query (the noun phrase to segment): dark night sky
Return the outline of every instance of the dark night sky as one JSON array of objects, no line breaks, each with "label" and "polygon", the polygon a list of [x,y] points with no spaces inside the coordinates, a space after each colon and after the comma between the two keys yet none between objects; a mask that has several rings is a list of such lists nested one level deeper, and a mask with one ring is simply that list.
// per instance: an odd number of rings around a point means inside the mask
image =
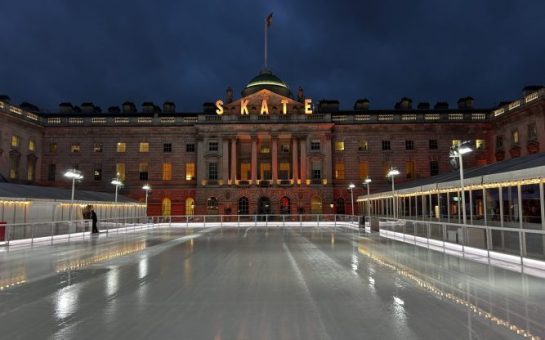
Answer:
[{"label": "dark night sky", "polygon": [[56,110],[58,102],[69,101],[75,104],[91,101],[103,108],[130,100],[139,105],[146,100],[161,104],[166,100],[174,100],[179,111],[200,111],[203,102],[223,98],[227,86],[232,85],[237,95],[249,80],[259,72],[263,64],[263,20],[270,11],[275,12],[269,36],[269,67],[295,91],[299,85],[303,86],[306,96],[315,99],[340,99],[342,108],[351,108],[356,98],[370,98],[372,108],[390,108],[404,95],[415,101],[448,101],[453,107],[459,97],[470,95],[476,98],[476,106],[487,107],[518,97],[523,86],[533,84],[545,84],[545,0],[507,1],[503,0],[321,1],[218,1],[122,1],[104,0],[84,1],[62,0],[34,1],[3,1],[0,5],[0,92],[11,96],[13,104],[28,101],[43,108]]}]

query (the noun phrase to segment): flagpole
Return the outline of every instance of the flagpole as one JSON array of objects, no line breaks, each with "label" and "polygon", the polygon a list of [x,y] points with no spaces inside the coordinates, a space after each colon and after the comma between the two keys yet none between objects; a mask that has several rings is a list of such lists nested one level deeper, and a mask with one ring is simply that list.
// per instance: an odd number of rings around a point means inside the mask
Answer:
[{"label": "flagpole", "polygon": [[264,22],[264,44],[265,42],[264,51],[264,64],[266,70],[267,68],[267,37],[268,23],[266,19]]}]

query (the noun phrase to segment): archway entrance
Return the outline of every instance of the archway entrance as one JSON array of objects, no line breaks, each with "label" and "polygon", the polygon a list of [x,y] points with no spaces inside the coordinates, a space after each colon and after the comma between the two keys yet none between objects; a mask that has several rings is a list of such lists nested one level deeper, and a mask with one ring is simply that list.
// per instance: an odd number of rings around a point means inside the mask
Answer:
[{"label": "archway entrance", "polygon": [[261,197],[258,201],[258,214],[261,215],[266,215],[271,214],[271,208],[270,199],[267,197]]}]

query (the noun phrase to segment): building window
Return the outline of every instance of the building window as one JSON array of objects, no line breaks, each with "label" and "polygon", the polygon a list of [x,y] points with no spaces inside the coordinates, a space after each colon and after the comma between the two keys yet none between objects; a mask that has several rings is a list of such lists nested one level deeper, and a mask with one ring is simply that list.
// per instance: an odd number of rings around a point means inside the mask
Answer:
[{"label": "building window", "polygon": [[95,143],[94,146],[93,150],[98,153],[103,152],[103,145],[100,143]]},{"label": "building window", "polygon": [[162,164],[162,179],[163,181],[167,181],[172,179],[172,164],[167,162]]},{"label": "building window", "polygon": [[19,170],[20,154],[16,154],[10,155],[9,162],[9,178],[12,179],[17,179],[19,174]]},{"label": "building window", "polygon": [[116,166],[116,175],[119,180],[123,182],[125,181],[125,164],[123,163],[117,163]]},{"label": "building window", "polygon": [[503,137],[502,135],[498,135],[497,137],[496,135],[496,148],[502,148],[503,146]]},{"label": "building window", "polygon": [[190,216],[194,215],[194,208],[195,206],[194,199],[190,197],[186,199],[185,204],[185,209],[186,215],[188,215]]},{"label": "building window", "polygon": [[455,147],[459,146],[461,144],[461,140],[455,139],[457,140],[452,140],[452,146]]},{"label": "building window", "polygon": [[391,148],[390,141],[388,140],[383,140],[382,143],[382,150],[391,150]]},{"label": "building window", "polygon": [[247,162],[243,162],[240,166],[241,176],[241,180],[249,180],[251,177],[251,163]]},{"label": "building window", "polygon": [[209,211],[212,210],[216,212],[217,212],[218,208],[218,200],[214,197],[210,197],[207,201],[207,208]]},{"label": "building window", "polygon": [[101,181],[102,179],[102,169],[100,168],[95,168],[93,171],[94,180],[97,181]]},{"label": "building window", "polygon": [[537,128],[536,123],[532,123],[528,125],[528,141],[538,140],[537,139],[538,135],[537,134]]},{"label": "building window", "polygon": [[438,141],[435,139],[431,140],[429,140],[429,149],[432,150],[437,150],[438,148]]},{"label": "building window", "polygon": [[11,147],[14,148],[18,148],[20,144],[20,137],[15,135],[13,135],[11,139]]},{"label": "building window", "polygon": [[74,144],[72,144],[70,149],[72,153],[79,153],[80,151],[80,144],[78,143]]},{"label": "building window", "polygon": [[405,164],[405,169],[406,177],[407,179],[411,179],[415,178],[415,162],[413,161],[406,161]]},{"label": "building window", "polygon": [[144,153],[150,152],[149,151],[149,143],[147,142],[140,142],[139,145],[139,152]]},{"label": "building window", "polygon": [[168,153],[172,152],[172,144],[170,143],[164,143],[163,146],[163,152]]},{"label": "building window", "polygon": [[139,179],[142,181],[147,181],[148,179],[148,170],[149,166],[147,162],[143,162],[139,164]]},{"label": "building window", "polygon": [[48,181],[55,181],[56,179],[56,164],[49,164],[48,167]]},{"label": "building window", "polygon": [[30,181],[34,181],[35,177],[36,158],[32,156],[28,158],[27,163],[27,180]]},{"label": "building window", "polygon": [[284,163],[280,163],[279,170],[279,179],[282,180],[288,180],[290,175],[290,163],[286,162],[282,162]]},{"label": "building window", "polygon": [[195,163],[186,163],[185,168],[185,172],[186,172],[185,176],[186,180],[190,181],[195,179]]},{"label": "building window", "polygon": [[171,214],[171,200],[168,198],[163,198],[162,202],[161,209],[162,216],[170,216]]},{"label": "building window", "polygon": [[217,180],[218,178],[218,171],[217,162],[212,162],[208,163],[208,179],[211,180]]},{"label": "building window", "polygon": [[368,162],[366,161],[360,161],[359,166],[359,176],[360,180],[365,180],[367,177],[368,179]]},{"label": "building window", "polygon": [[260,165],[260,170],[259,175],[260,175],[259,179],[268,180],[269,180],[272,178],[271,169],[271,164],[267,162],[262,162]]},{"label": "building window", "polygon": [[336,141],[335,144],[335,150],[338,151],[344,151],[345,145],[344,146],[344,141]]},{"label": "building window", "polygon": [[288,143],[284,143],[280,145],[280,149],[282,153],[289,153],[290,151],[290,144]]},{"label": "building window", "polygon": [[36,147],[34,140],[30,139],[29,142],[28,146],[28,150],[31,152],[34,152]]},{"label": "building window", "polygon": [[195,144],[191,143],[192,144],[186,144],[186,152],[195,152]]},{"label": "building window", "polygon": [[430,176],[434,176],[439,174],[439,164],[437,160],[433,160],[431,161],[430,162]]},{"label": "building window", "polygon": [[265,154],[269,154],[270,152],[270,146],[268,145],[261,145],[260,149],[260,153]]},{"label": "building window", "polygon": [[320,140],[312,140],[311,143],[311,151],[319,151],[320,149]]},{"label": "building window", "polygon": [[405,146],[406,150],[414,150],[414,141],[410,140],[406,140],[405,142]]},{"label": "building window", "polygon": [[249,213],[249,202],[248,198],[244,197],[241,197],[238,202],[238,214],[241,215],[248,215]]},{"label": "building window", "polygon": [[475,142],[475,146],[476,150],[484,150],[485,148],[485,140],[481,139],[476,139]]},{"label": "building window", "polygon": [[343,198],[337,198],[336,203],[336,214],[341,214],[341,215],[345,214],[345,202]]},{"label": "building window", "polygon": [[208,150],[211,151],[218,151],[218,142],[209,142],[208,146],[209,146]]},{"label": "building window", "polygon": [[126,143],[122,142],[118,142],[117,145],[117,152],[120,153],[125,153],[126,151]]},{"label": "building window", "polygon": [[57,144],[55,143],[49,143],[49,145],[48,149],[50,153],[56,153],[57,149]]},{"label": "building window", "polygon": [[291,211],[291,207],[290,200],[288,197],[285,196],[280,199],[280,214],[284,214],[289,215]]},{"label": "building window", "polygon": [[519,143],[519,133],[518,129],[516,129],[512,131],[512,144],[514,145],[518,145]]},{"label": "building window", "polygon": [[344,179],[345,177],[345,169],[344,162],[340,161],[338,161],[335,166],[335,179]]},{"label": "building window", "polygon": [[368,141],[362,139],[358,141],[358,151],[368,151]]}]

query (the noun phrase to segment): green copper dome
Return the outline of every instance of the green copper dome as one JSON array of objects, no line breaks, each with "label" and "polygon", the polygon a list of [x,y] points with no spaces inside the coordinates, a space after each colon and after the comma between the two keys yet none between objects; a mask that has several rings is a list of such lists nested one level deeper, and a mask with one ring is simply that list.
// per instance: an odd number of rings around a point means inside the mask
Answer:
[{"label": "green copper dome", "polygon": [[283,96],[290,97],[291,93],[287,85],[269,70],[264,69],[255,77],[248,83],[242,92],[242,96],[245,97],[261,90],[266,89]]}]

